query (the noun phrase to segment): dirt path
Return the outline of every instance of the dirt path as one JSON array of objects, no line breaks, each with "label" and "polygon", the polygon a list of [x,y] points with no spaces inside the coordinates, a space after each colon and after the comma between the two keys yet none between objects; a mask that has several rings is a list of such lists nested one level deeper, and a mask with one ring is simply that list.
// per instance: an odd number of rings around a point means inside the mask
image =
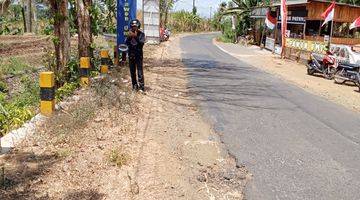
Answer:
[{"label": "dirt path", "polygon": [[355,111],[360,112],[360,93],[358,92],[358,88],[353,85],[342,85],[334,84],[334,80],[327,80],[319,76],[311,76],[307,75],[306,69],[305,65],[288,60],[281,59],[276,55],[271,54],[271,52],[265,50],[261,50],[256,46],[246,47],[238,45],[219,43],[214,40],[214,43],[240,60],[277,76],[284,80],[292,83],[312,93],[323,97],[329,100]]},{"label": "dirt path", "polygon": [[191,101],[187,86],[186,73],[180,59],[179,37],[174,37],[170,42],[157,46],[146,46],[145,74],[148,90],[146,95],[130,92],[128,69],[114,70],[108,78],[96,80],[90,89],[80,91],[63,105],[61,110],[45,124],[39,124],[39,131],[25,141],[10,154],[0,158],[5,170],[5,187],[0,192],[1,199],[151,199],[243,199],[243,188],[250,177],[243,166],[236,166],[235,161],[224,149],[218,136],[202,118],[195,102]]}]

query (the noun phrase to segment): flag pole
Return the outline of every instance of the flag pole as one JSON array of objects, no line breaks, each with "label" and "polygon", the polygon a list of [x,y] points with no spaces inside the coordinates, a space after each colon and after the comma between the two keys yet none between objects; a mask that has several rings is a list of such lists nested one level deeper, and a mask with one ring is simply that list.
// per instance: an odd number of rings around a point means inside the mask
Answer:
[{"label": "flag pole", "polygon": [[277,40],[278,34],[278,27],[277,29],[278,25],[279,11],[280,10],[276,9],[276,21],[275,25],[274,38],[274,47],[272,52],[274,55],[275,51],[275,48]]},{"label": "flag pole", "polygon": [[329,45],[329,49],[330,51],[330,46],[333,35],[334,27],[335,13],[335,6],[336,8],[335,0],[331,3],[334,5],[333,12],[333,17],[331,21],[331,26],[330,31],[329,42],[328,47]]},{"label": "flag pole", "polygon": [[262,45],[262,42],[264,38],[265,30],[266,32],[266,26],[267,28],[265,21],[264,21],[262,33],[260,41],[260,49],[263,49],[265,47],[265,43],[263,47]]},{"label": "flag pole", "polygon": [[333,35],[333,31],[334,21],[333,19],[331,23],[331,28],[329,40],[328,47],[329,45],[329,49],[330,51],[330,46]]}]

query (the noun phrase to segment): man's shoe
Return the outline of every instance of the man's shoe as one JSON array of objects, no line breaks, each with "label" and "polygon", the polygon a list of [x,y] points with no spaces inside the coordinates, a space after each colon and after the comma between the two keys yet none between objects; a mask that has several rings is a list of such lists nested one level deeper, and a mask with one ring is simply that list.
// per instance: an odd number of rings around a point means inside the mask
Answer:
[{"label": "man's shoe", "polygon": [[141,89],[138,91],[142,94],[146,94],[144,90],[142,89]]},{"label": "man's shoe", "polygon": [[133,85],[132,89],[135,91],[139,90],[139,89],[138,85]]}]

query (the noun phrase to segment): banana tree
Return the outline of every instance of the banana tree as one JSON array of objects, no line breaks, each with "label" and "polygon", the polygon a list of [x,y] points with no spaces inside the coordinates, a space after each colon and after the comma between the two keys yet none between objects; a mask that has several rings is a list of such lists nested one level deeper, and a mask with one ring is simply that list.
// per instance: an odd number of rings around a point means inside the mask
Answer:
[{"label": "banana tree", "polygon": [[166,26],[168,22],[168,18],[170,10],[174,7],[175,3],[179,1],[180,0],[160,0],[160,19],[162,20],[162,24],[165,26]]},{"label": "banana tree", "polygon": [[268,4],[268,0],[264,1],[265,0],[233,0],[228,3],[226,8],[223,7],[227,5],[220,4],[220,15],[223,16],[235,16],[237,20],[237,33],[242,34],[244,34],[249,27],[250,29],[251,22],[250,18],[250,14],[253,8],[260,5]]}]

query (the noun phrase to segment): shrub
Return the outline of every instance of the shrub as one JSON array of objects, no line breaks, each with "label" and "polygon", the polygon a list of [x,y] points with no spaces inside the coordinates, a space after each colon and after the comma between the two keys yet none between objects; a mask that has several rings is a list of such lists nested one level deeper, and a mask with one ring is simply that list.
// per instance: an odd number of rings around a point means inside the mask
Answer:
[{"label": "shrub", "polygon": [[35,68],[28,65],[21,59],[13,57],[9,58],[11,59],[5,60],[0,60],[0,74],[5,75],[18,75],[25,72],[31,72],[35,70]]},{"label": "shrub", "polygon": [[6,83],[5,82],[0,80],[0,92],[4,92],[4,93],[8,92],[8,88]]},{"label": "shrub", "polygon": [[39,100],[39,89],[38,82],[33,80],[30,76],[25,75],[20,79],[22,88],[20,92],[9,99],[6,94],[7,93],[0,92],[0,136],[5,134],[14,129],[18,128],[34,116],[35,112],[35,108],[38,104]]},{"label": "shrub", "polygon": [[71,96],[74,92],[79,86],[79,83],[77,82],[74,82],[70,83],[66,83],[61,87],[57,89],[55,95],[55,99],[58,101],[60,101],[67,97]]}]

